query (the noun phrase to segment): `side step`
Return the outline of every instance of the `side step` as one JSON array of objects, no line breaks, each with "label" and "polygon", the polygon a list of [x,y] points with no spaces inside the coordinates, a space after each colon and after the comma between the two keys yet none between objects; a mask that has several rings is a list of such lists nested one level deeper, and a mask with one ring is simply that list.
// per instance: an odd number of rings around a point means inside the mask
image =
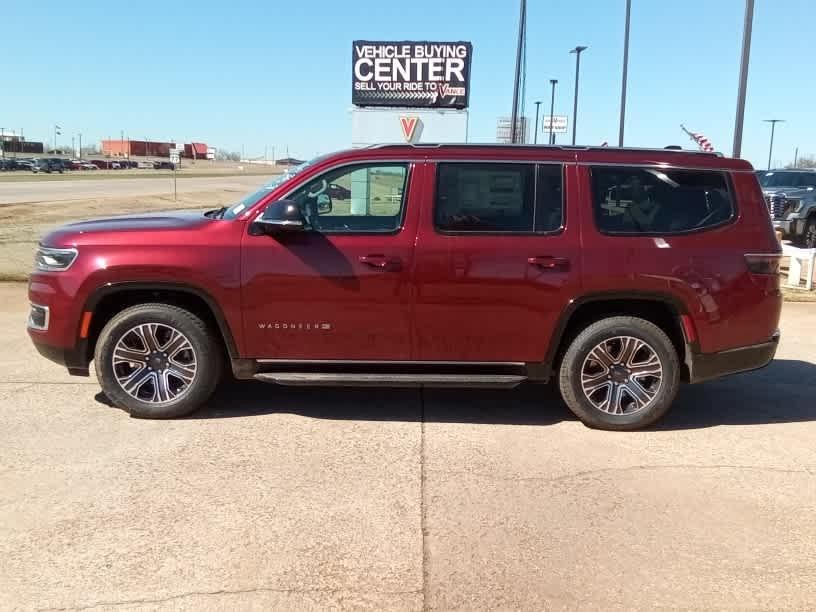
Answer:
[{"label": "side step", "polygon": [[457,387],[472,388],[479,387],[502,388],[513,388],[525,381],[528,377],[519,375],[498,375],[480,374],[476,375],[460,374],[399,374],[395,373],[375,374],[349,373],[308,373],[286,372],[255,373],[254,379],[261,381],[289,386],[336,386],[359,387],[373,386],[384,387]]}]

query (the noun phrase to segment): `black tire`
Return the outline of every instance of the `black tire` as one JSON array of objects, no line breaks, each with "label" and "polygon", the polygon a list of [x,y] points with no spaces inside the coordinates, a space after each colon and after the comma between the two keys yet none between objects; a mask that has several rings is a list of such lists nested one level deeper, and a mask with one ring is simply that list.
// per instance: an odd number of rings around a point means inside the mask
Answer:
[{"label": "black tire", "polygon": [[[559,377],[559,384],[562,397],[572,412],[587,426],[600,429],[624,431],[640,429],[656,422],[666,413],[673,403],[679,387],[680,369],[678,354],[673,344],[664,331],[649,321],[634,317],[619,316],[601,320],[588,326],[571,342],[561,362]],[[593,361],[587,362],[588,355],[602,342],[609,340],[614,347],[616,337],[629,337],[645,342],[659,361],[663,376],[653,396],[643,407],[630,413],[612,414],[596,406],[585,393],[582,384],[582,374],[585,363],[598,365],[604,377],[604,367]],[[621,403],[633,403],[632,395],[622,395]],[[647,378],[650,391],[657,378]],[[610,382],[607,393],[611,394],[615,384]],[[612,375],[612,369],[606,367],[606,373]]]},{"label": "black tire", "polygon": [[[103,391],[115,406],[122,408],[137,418],[165,419],[183,416],[193,412],[209,399],[221,378],[224,363],[221,342],[200,318],[188,311],[175,306],[159,303],[148,303],[128,308],[112,318],[101,331],[95,350],[95,369]],[[177,397],[164,401],[144,401],[126,391],[117,379],[113,361],[114,351],[118,342],[136,327],[145,324],[159,324],[163,330],[170,328],[183,334],[189,342],[195,362],[195,373],[190,383],[181,386]],[[178,387],[181,379],[175,379]]]},{"label": "black tire", "polygon": [[811,215],[808,219],[805,227],[805,231],[802,240],[804,248],[816,248],[816,216]]}]

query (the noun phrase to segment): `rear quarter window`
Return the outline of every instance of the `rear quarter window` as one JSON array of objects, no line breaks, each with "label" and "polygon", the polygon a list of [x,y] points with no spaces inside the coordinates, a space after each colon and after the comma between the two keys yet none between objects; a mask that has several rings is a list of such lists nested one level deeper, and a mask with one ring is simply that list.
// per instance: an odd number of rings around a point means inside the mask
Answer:
[{"label": "rear quarter window", "polygon": [[596,167],[591,168],[591,175],[594,215],[598,229],[603,233],[626,235],[667,235],[688,233],[707,230],[730,222],[736,213],[727,174],[717,171],[624,167]]}]

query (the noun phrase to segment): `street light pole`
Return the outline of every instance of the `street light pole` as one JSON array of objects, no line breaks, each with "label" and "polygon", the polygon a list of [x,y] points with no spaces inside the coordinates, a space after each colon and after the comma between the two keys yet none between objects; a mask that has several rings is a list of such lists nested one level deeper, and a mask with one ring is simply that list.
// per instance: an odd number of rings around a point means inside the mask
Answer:
[{"label": "street light pole", "polygon": [[522,62],[526,25],[526,0],[520,0],[519,24],[515,73],[513,96],[513,105],[511,115],[511,124],[510,128],[511,144],[517,143],[517,128],[519,104],[519,94],[522,66]]},{"label": "street light pole", "polygon": [[554,101],[555,87],[558,82],[558,79],[550,79],[551,89],[551,97],[550,120],[549,136],[548,143],[551,145],[555,144],[554,139],[553,125],[554,117]]},{"label": "street light pole", "polygon": [[786,120],[778,119],[768,119],[763,121],[771,124],[771,134],[769,150],[768,165],[768,170],[772,169],[771,168],[771,163],[773,148],[775,129],[775,125],[780,122],[784,122]]},{"label": "street light pole", "polygon": [[628,65],[631,4],[631,0],[626,0],[625,30],[624,37],[624,46],[621,95],[619,133],[618,146],[623,148],[624,140],[624,129],[627,87]]},{"label": "street light pole", "polygon": [[572,140],[572,144],[574,147],[576,140],[577,118],[578,95],[579,87],[580,56],[581,53],[589,47],[585,46],[577,46],[569,53],[576,53],[576,59],[575,84],[574,100],[573,119]]},{"label": "street light pole", "polygon": [[541,101],[535,101],[536,111],[535,125],[534,140],[534,144],[537,144],[537,140],[539,123],[539,113]]},{"label": "street light pole", "polygon": [[737,106],[734,131],[733,154],[733,158],[739,158],[741,154],[745,104],[750,51],[752,31],[754,0],[746,0],[744,19],[744,23],[741,60]]}]

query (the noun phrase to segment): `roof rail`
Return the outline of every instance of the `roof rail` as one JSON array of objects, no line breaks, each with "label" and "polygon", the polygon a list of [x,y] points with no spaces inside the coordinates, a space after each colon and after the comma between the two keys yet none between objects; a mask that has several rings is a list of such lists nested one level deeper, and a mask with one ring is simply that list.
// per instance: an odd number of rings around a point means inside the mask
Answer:
[{"label": "roof rail", "polygon": [[513,148],[544,149],[570,151],[588,151],[621,152],[627,151],[644,152],[676,153],[723,157],[722,152],[712,152],[690,149],[683,149],[676,145],[671,145],[663,148],[643,147],[622,147],[567,145],[547,145],[519,143],[514,144],[504,143],[452,143],[384,143],[369,145],[367,149],[379,149],[393,147],[410,147],[419,149],[428,148],[459,148],[463,147],[470,148],[481,148],[485,147],[496,148]]}]

